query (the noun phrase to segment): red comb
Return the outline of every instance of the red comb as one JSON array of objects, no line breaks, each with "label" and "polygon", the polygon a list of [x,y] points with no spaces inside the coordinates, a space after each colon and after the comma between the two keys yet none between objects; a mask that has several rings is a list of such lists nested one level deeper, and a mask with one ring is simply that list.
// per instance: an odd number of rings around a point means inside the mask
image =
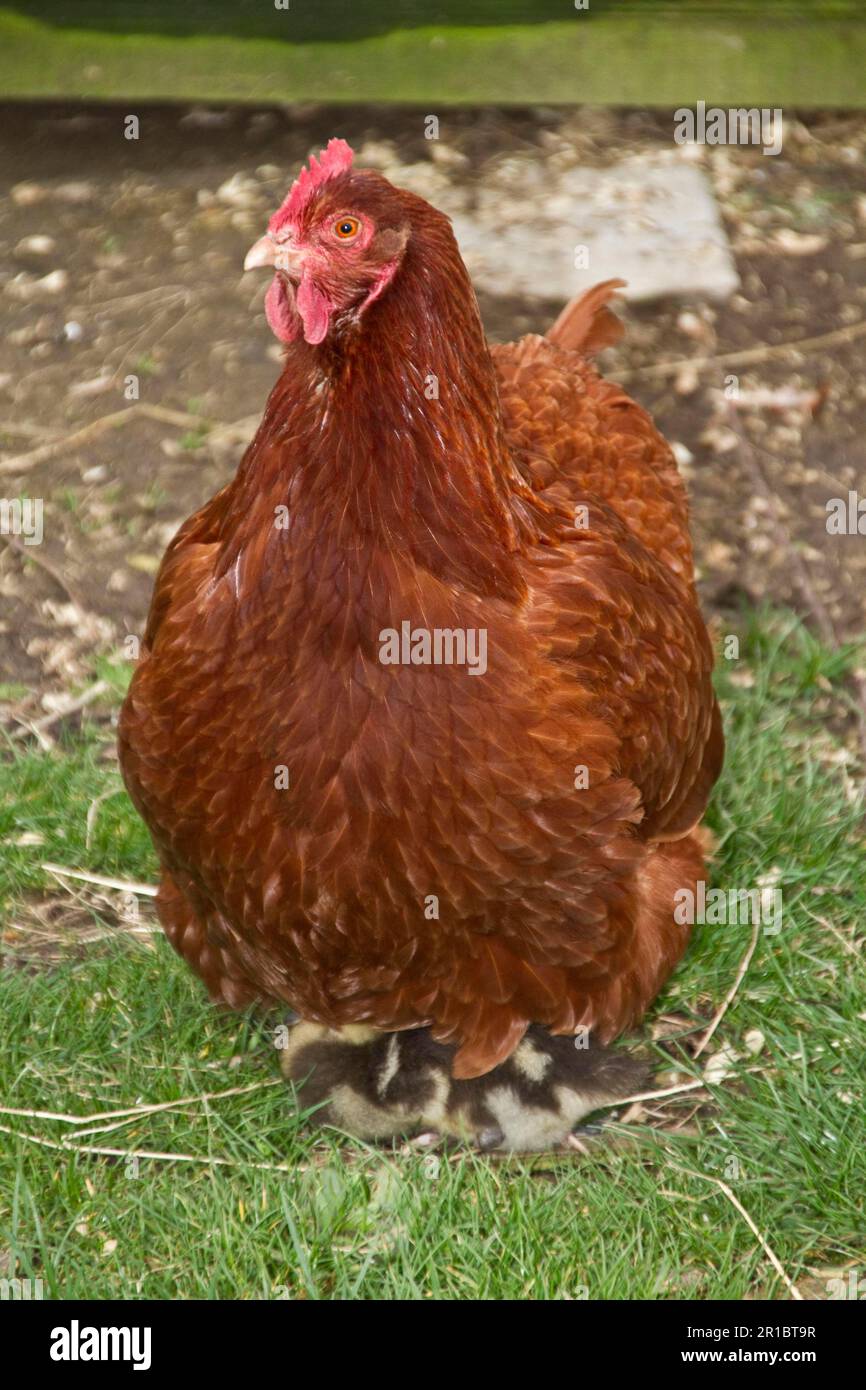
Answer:
[{"label": "red comb", "polygon": [[353,150],[344,139],[332,138],[325,149],[320,152],[318,159],[312,154],[309,159],[309,168],[304,168],[296,179],[283,203],[270,220],[269,230],[274,231],[287,220],[297,220],[310,198],[326,181],[350,169],[354,158]]}]

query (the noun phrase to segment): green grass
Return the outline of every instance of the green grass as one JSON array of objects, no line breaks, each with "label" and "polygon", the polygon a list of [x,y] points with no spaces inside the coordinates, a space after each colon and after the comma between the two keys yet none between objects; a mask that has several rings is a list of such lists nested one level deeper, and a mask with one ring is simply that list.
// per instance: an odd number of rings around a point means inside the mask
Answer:
[{"label": "green grass", "polygon": [[[668,1106],[682,1128],[611,1124],[588,1155],[495,1162],[466,1153],[447,1158],[377,1149],[305,1126],[278,1077],[271,1020],[218,1013],[161,937],[112,932],[47,967],[14,965],[23,933],[9,933],[14,955],[0,974],[0,1102],[5,1107],[86,1115],[169,1100],[176,1109],[82,1126],[75,1143],[121,1150],[120,1156],[73,1153],[34,1142],[60,1143],[71,1127],[40,1115],[1,1115],[0,1166],[0,1252],[11,1251],[11,1274],[42,1279],[46,1296],[109,1298],[734,1298],[788,1295],[762,1247],[716,1180],[725,1182],[762,1232],[786,1271],[806,1292],[825,1298],[827,1270],[864,1267],[864,1107],[866,858],[862,808],[832,722],[845,732],[852,651],[826,653],[795,621],[765,618],[744,625],[740,660],[720,663],[730,756],[709,817],[720,841],[712,879],[721,888],[751,887],[771,872],[784,893],[779,934],[760,934],[752,962],[708,1052],[729,1044],[743,1058],[707,1098],[686,1094]],[[0,886],[7,922],[25,922],[28,904],[57,888],[38,866],[43,859],[134,879],[152,880],[156,868],[147,836],[123,794],[103,800],[86,849],[85,813],[95,797],[120,785],[104,753],[112,731],[97,721],[56,752],[20,754],[0,767]],[[692,948],[650,1017],[675,1013],[683,1026],[705,1027],[732,985],[752,932],[742,926],[697,926]],[[659,1070],[694,1075],[696,1066],[676,1042],[658,1055]],[[255,1084],[246,1095],[180,1104],[187,1098]],[[194,1162],[124,1157],[135,1150],[192,1156]],[[758,1028],[765,1045],[751,1056],[743,1040]]]},{"label": "green grass", "polygon": [[408,102],[434,113],[449,104],[568,103],[673,106],[704,100],[713,105],[862,107],[866,32],[860,0],[779,1],[772,6],[717,3],[680,4],[592,0],[588,10],[578,12],[568,0],[507,4],[485,0],[480,15],[453,0],[433,6],[414,2],[409,16],[398,6],[331,5],[292,3],[287,11],[267,4],[198,3],[193,6],[93,3],[66,4],[50,13],[34,3],[0,7],[0,95],[8,98],[65,97],[130,102],[177,100],[269,102]]}]

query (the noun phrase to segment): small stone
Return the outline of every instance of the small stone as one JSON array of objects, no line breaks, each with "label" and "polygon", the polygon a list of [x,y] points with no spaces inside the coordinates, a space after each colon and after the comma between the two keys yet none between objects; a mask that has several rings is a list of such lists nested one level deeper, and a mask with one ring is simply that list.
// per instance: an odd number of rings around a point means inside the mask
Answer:
[{"label": "small stone", "polygon": [[32,182],[22,182],[13,186],[10,193],[13,202],[19,206],[29,206],[43,201],[48,195],[48,190],[42,185]]},{"label": "small stone", "polygon": [[740,440],[736,432],[726,427],[713,425],[705,429],[699,437],[700,443],[712,449],[719,454],[726,454],[731,452],[739,446]]},{"label": "small stone", "polygon": [[130,578],[127,572],[122,569],[114,569],[108,579],[107,587],[110,592],[125,593],[129,587]]},{"label": "small stone", "polygon": [[[748,546],[750,551],[756,555],[769,555],[773,550],[773,543],[770,537],[763,534],[755,534],[748,537]],[[777,556],[773,563],[778,563]]]},{"label": "small stone", "polygon": [[678,316],[676,322],[677,328],[691,338],[698,340],[706,339],[708,332],[708,326],[700,316],[692,311],[684,310]]},{"label": "small stone", "polygon": [[26,347],[37,341],[39,336],[33,324],[26,327],[10,331],[6,336],[6,339],[9,344],[16,347]]},{"label": "small stone", "polygon": [[256,182],[247,176],[238,172],[233,175],[216,190],[216,198],[220,201],[236,208],[248,208],[259,203],[261,196],[261,192]]},{"label": "small stone", "polygon": [[359,166],[371,165],[380,169],[384,169],[399,163],[399,158],[395,145],[390,141],[366,140],[358,152],[357,159]]},{"label": "small stone", "polygon": [[790,228],[778,228],[773,235],[773,242],[784,254],[796,256],[804,256],[813,255],[825,249],[828,244],[828,238],[817,234],[800,233]]},{"label": "small stone", "polygon": [[68,287],[68,275],[64,269],[57,269],[38,279],[22,273],[12,279],[7,286],[7,292],[14,298],[24,301],[52,296],[63,292]]},{"label": "small stone", "polygon": [[433,162],[443,167],[456,170],[466,168],[469,163],[467,156],[459,151],[448,145],[437,140],[430,142],[430,154]]},{"label": "small stone", "polygon": [[96,193],[96,186],[90,181],[69,181],[58,186],[54,191],[54,196],[65,202],[81,204],[91,201]]},{"label": "small stone", "polygon": [[697,370],[691,366],[686,366],[677,373],[674,382],[674,390],[679,395],[688,396],[693,394],[698,388],[700,380]]},{"label": "small stone", "polygon": [[215,110],[199,107],[195,107],[183,115],[178,124],[183,127],[205,130],[223,129],[230,126],[234,117],[234,112],[230,110]]},{"label": "small stone", "polygon": [[104,373],[96,377],[72,383],[67,390],[68,395],[74,397],[87,397],[103,393],[111,388],[115,380],[114,375],[109,373]]},{"label": "small stone", "polygon": [[15,254],[26,256],[45,256],[53,254],[56,249],[56,241],[48,235],[31,235],[20,240],[15,247]]},{"label": "small stone", "polygon": [[734,560],[734,552],[731,546],[724,542],[716,539],[709,542],[704,550],[704,557],[708,566],[715,569],[723,569],[729,566]]}]

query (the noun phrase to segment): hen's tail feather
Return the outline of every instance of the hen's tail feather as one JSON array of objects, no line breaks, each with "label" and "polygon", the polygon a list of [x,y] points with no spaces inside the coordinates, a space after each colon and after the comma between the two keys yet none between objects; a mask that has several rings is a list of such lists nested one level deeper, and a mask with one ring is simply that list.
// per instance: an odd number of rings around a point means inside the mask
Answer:
[{"label": "hen's tail feather", "polygon": [[616,278],[599,283],[568,303],[545,335],[550,342],[567,349],[580,351],[585,355],[590,355],[617,343],[623,335],[624,327],[621,321],[608,306],[608,302],[626,282]]}]

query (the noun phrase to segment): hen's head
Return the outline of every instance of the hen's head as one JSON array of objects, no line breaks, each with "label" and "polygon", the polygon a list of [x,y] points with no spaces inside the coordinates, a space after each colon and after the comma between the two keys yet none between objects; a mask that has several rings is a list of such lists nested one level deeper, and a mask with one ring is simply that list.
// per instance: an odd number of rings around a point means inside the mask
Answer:
[{"label": "hen's head", "polygon": [[269,223],[267,233],[252,246],[243,268],[272,267],[276,273],[264,301],[269,327],[282,342],[289,343],[301,333],[309,344],[323,343],[337,321],[359,320],[370,304],[385,292],[398,271],[410,233],[406,200],[417,201],[393,188],[382,176],[370,171],[352,172],[353,151],[345,141],[333,138],[317,160],[313,155]]}]

